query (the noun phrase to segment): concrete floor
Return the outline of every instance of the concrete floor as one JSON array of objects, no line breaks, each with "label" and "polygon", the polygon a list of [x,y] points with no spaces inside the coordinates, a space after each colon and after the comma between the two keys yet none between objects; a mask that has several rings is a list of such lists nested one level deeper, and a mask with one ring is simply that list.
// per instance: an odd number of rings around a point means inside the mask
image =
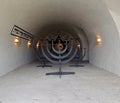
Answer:
[{"label": "concrete floor", "polygon": [[77,68],[69,67],[69,65],[67,65],[63,66],[63,70],[66,71],[75,71],[76,73],[77,74],[73,75],[62,76],[61,80],[58,76],[45,76],[45,73],[55,71],[57,71],[58,67],[56,66],[51,67],[53,68],[38,68],[35,66],[39,63],[33,63],[21,67],[12,72],[11,72],[6,75],[2,77],[0,77],[0,103],[120,103],[120,77],[116,76],[116,75],[101,69],[97,68],[96,67],[89,64],[88,64],[83,68]]}]

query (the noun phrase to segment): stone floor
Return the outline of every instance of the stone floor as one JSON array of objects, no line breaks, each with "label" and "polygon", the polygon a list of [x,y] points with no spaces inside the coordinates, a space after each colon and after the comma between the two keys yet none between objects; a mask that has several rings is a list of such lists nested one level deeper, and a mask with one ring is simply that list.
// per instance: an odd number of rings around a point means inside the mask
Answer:
[{"label": "stone floor", "polygon": [[63,66],[63,70],[66,71],[74,71],[77,73],[74,75],[70,75],[62,76],[61,80],[58,76],[46,76],[45,73],[55,71],[57,71],[58,67],[56,66],[51,67],[53,68],[45,68],[37,67],[35,66],[39,63],[33,63],[21,67],[13,71],[2,77],[0,77],[0,103],[120,103],[120,77],[116,76],[116,75],[106,71],[98,68],[89,64],[86,64],[85,67],[76,67],[78,68],[73,67],[69,67],[69,64]]}]

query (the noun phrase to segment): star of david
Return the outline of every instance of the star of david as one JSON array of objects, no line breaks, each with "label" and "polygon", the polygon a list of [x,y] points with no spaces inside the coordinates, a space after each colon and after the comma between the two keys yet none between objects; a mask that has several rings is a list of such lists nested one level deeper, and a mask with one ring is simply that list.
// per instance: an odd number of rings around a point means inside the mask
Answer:
[{"label": "star of david", "polygon": [[[63,41],[60,36],[60,35],[59,33],[57,37],[53,42],[53,44],[58,44],[59,43],[63,45],[64,47],[66,43],[66,41]],[[52,44],[52,40],[47,42],[49,42],[49,44]],[[69,42],[70,41],[67,41],[67,45]]]}]

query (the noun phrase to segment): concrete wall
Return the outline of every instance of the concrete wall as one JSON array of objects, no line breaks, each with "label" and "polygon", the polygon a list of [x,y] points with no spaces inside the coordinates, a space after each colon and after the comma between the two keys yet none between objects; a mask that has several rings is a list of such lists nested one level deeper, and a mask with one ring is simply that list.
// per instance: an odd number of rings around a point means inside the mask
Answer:
[{"label": "concrete wall", "polygon": [[119,33],[119,37],[120,35],[120,14],[118,14],[110,10],[110,12],[116,25],[117,29]]},{"label": "concrete wall", "polygon": [[[107,70],[116,74],[120,75],[120,62],[119,64],[120,58],[120,38],[119,36],[120,32],[119,34],[120,29],[119,31],[120,23],[119,25],[120,21],[119,16],[115,16],[117,15],[113,12],[111,11],[110,10],[105,3],[104,1],[103,4],[100,6],[104,7],[102,9],[104,8],[103,13],[104,11],[104,15],[103,16],[101,11],[101,16],[100,20],[98,16],[98,21],[96,21],[96,25],[91,25],[92,29],[90,31],[89,29],[89,34],[91,34],[94,36],[89,37],[90,47],[89,45],[90,49],[90,63],[91,63],[99,67]],[[96,33],[99,33],[101,35],[103,42],[101,46],[96,45],[96,41],[95,37]],[[101,22],[99,21],[102,20]]]},{"label": "concrete wall", "polygon": [[[93,36],[95,37],[89,37],[90,45],[90,63],[91,63],[99,67],[107,70],[116,74],[120,75],[120,62],[119,64],[120,59],[120,55],[119,53],[120,49],[120,45],[119,30],[118,30],[116,25],[112,17],[109,12],[107,19],[107,22],[105,22],[101,25],[100,24],[98,21],[98,26],[93,26],[94,28],[94,32],[90,32],[95,35]],[[96,33],[99,33],[101,36],[103,41],[102,45],[96,45]],[[104,21],[104,19],[102,20]]]},{"label": "concrete wall", "polygon": [[101,35],[103,41],[102,45],[96,45],[96,41],[95,36],[89,40],[91,40],[90,45],[90,49],[89,47],[90,53],[90,63],[91,63],[99,67],[107,70],[116,74],[120,75],[120,63],[119,65],[120,57],[120,53],[119,55],[120,47],[120,42],[118,32],[117,33],[115,26],[114,28],[112,24],[111,26],[105,27],[101,28],[103,27],[98,28],[98,30]]},{"label": "concrete wall", "polygon": [[15,24],[22,27],[26,27],[27,30],[27,26],[26,25],[21,23],[20,19],[18,19],[18,18],[10,7],[7,6],[9,5],[4,5],[4,2],[3,5],[1,1],[0,8],[0,76],[5,74],[15,69],[20,66],[30,62],[34,59],[32,51],[32,49],[28,49],[25,45],[26,45],[26,41],[22,40],[22,42],[20,46],[21,47],[14,47],[13,43],[13,39],[14,37],[10,35],[11,30],[14,24]]}]

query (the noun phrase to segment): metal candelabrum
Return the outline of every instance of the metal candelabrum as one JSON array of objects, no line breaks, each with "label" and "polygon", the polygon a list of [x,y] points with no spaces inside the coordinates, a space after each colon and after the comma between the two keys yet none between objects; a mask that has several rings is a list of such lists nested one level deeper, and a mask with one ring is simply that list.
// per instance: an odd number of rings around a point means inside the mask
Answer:
[{"label": "metal candelabrum", "polygon": [[[62,65],[67,63],[72,60],[75,56],[78,50],[77,44],[78,46],[78,40],[75,41],[71,40],[65,40],[63,43],[60,38],[57,40],[57,43],[53,40],[47,40],[49,39],[43,40],[41,40],[40,43],[41,50],[45,58],[52,63],[55,64],[59,65],[59,70],[58,72],[54,72],[46,73],[46,75],[59,75],[60,79],[62,74],[63,75],[75,74],[75,72],[63,72],[61,67]],[[56,50],[56,46],[57,44],[57,49]]]}]

